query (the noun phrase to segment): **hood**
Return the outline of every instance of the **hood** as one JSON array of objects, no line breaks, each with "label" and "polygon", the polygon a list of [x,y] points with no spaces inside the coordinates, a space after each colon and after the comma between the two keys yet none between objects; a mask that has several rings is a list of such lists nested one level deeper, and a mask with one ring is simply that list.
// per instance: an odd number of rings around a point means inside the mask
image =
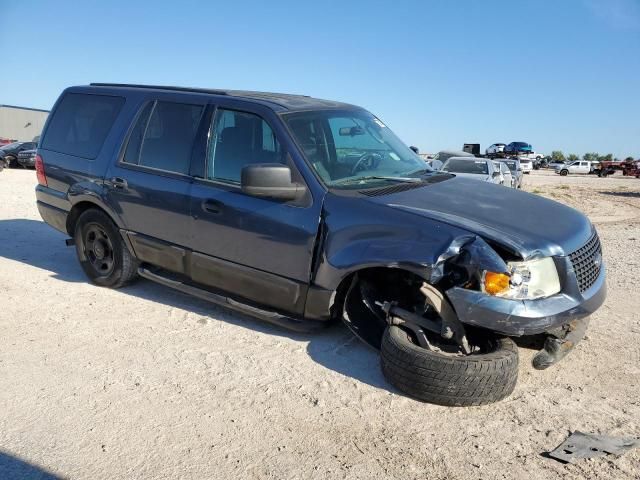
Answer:
[{"label": "hood", "polygon": [[567,255],[585,244],[592,234],[593,227],[585,215],[569,207],[533,194],[486,182],[480,182],[458,176],[447,180],[388,195],[369,197],[369,201],[459,227],[499,244],[523,258]]}]

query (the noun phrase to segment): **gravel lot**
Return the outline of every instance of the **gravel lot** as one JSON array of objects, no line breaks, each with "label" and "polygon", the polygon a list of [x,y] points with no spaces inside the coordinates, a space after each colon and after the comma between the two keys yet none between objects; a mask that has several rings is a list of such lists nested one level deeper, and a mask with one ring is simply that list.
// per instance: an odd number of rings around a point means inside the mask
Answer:
[{"label": "gravel lot", "polygon": [[316,478],[491,479],[514,478],[617,479],[640,478],[640,448],[624,455],[564,465],[541,455],[559,445],[572,430],[640,437],[640,180],[627,178],[561,177],[547,171],[525,176],[525,189],[564,202],[587,213],[599,229],[608,266],[609,295],[605,306],[593,317],[588,336],[560,365],[540,373],[529,366],[534,350],[521,348],[520,380],[514,393],[502,403],[476,408],[447,408],[416,402],[391,389],[381,374],[377,353],[360,344],[341,324],[315,335],[295,335],[144,281],[115,292],[88,284],[76,260],[74,249],[65,247],[64,236],[41,222],[34,203],[35,172],[6,169],[0,176],[0,478],[77,478],[90,479],[191,478]]}]

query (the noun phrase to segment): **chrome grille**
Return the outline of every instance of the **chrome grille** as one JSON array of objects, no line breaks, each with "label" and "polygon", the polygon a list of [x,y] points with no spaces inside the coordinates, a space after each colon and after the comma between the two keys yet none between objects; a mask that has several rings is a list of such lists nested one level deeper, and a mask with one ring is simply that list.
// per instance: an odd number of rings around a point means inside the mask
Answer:
[{"label": "chrome grille", "polygon": [[580,292],[584,292],[592,286],[598,277],[602,268],[602,251],[600,242],[597,234],[596,231],[586,244],[574,252],[570,254],[570,259],[575,272]]}]

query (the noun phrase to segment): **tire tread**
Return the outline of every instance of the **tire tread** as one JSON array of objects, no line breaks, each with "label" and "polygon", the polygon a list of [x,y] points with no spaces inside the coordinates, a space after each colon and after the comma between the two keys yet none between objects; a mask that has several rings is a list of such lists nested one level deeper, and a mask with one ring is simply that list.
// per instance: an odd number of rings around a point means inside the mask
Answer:
[{"label": "tire tread", "polygon": [[518,354],[516,345],[510,338],[496,338],[496,349],[485,354],[460,357],[447,356],[421,348],[410,342],[405,332],[393,325],[385,331],[382,342],[381,361],[383,373],[390,383],[403,392],[419,400],[446,406],[469,406],[482,405],[498,401],[509,395],[514,389],[517,381],[518,367]]}]

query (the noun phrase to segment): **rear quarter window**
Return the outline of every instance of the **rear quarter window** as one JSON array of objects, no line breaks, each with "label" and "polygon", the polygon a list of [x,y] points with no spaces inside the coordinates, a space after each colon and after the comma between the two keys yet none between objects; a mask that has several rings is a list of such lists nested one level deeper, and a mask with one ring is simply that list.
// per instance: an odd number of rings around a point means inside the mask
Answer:
[{"label": "rear quarter window", "polygon": [[42,148],[74,156],[90,159],[95,159],[98,155],[107,136],[125,101],[124,97],[102,95],[71,93],[67,92],[53,113],[41,144]]}]

